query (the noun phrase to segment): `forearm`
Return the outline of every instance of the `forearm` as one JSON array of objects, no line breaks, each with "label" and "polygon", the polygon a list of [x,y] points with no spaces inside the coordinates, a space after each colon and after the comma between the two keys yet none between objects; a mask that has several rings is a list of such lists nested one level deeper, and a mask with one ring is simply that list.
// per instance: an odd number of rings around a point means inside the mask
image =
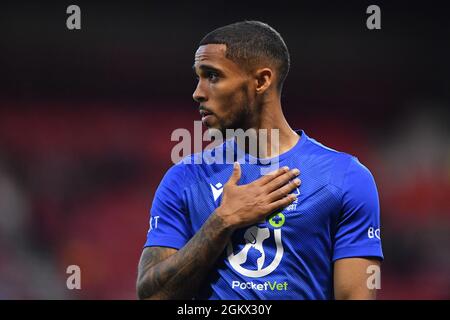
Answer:
[{"label": "forearm", "polygon": [[232,233],[232,229],[224,221],[215,211],[205,223],[183,248],[163,261],[148,269],[142,276],[140,280],[140,298],[161,299],[188,299],[193,297],[201,284],[205,279],[209,271],[223,251]]}]

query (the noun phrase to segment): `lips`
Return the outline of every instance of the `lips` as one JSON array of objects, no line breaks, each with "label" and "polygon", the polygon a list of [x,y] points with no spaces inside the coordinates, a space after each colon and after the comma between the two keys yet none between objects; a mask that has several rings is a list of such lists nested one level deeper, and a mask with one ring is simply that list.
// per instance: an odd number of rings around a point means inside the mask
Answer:
[{"label": "lips", "polygon": [[203,109],[198,112],[200,112],[201,120],[202,121],[204,125],[208,127],[212,125],[211,118],[212,118],[214,114],[211,112]]},{"label": "lips", "polygon": [[208,116],[208,115],[212,115],[212,112],[206,111],[207,110],[202,110],[201,109],[200,114],[202,118]]}]

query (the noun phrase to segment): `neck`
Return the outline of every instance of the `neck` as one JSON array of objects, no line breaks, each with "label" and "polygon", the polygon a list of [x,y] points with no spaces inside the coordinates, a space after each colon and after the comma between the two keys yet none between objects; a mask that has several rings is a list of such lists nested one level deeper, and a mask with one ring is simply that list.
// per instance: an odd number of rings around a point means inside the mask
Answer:
[{"label": "neck", "polygon": [[[275,157],[289,150],[296,145],[300,137],[289,125],[286,120],[282,111],[281,104],[279,97],[267,101],[259,108],[260,112],[255,116],[250,127],[254,133],[249,136],[250,143],[245,143],[245,141],[238,141],[238,145],[248,153],[255,157],[262,158],[270,158]],[[257,146],[257,149],[251,147],[252,143]]]}]

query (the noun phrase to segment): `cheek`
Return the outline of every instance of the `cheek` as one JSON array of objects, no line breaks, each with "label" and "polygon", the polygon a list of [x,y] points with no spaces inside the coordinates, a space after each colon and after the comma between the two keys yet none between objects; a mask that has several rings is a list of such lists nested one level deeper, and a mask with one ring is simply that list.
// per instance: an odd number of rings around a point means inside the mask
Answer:
[{"label": "cheek", "polygon": [[215,112],[220,120],[225,122],[234,121],[234,119],[242,117],[242,114],[248,112],[249,104],[248,93],[249,85],[245,79],[235,79],[229,78],[209,87],[210,93],[209,98],[212,106],[214,106]]},{"label": "cheek", "polygon": [[238,88],[234,87],[226,86],[221,87],[217,86],[217,87],[211,90],[211,94],[210,98],[217,108],[217,113],[224,115],[231,113],[239,107],[242,99],[242,95]]},{"label": "cheek", "polygon": [[231,86],[226,90],[223,91],[223,101],[226,101],[229,106],[229,108],[236,109],[240,109],[246,106],[246,105],[248,101],[248,86],[246,82],[242,83],[243,82],[236,84],[236,83],[232,86]]}]

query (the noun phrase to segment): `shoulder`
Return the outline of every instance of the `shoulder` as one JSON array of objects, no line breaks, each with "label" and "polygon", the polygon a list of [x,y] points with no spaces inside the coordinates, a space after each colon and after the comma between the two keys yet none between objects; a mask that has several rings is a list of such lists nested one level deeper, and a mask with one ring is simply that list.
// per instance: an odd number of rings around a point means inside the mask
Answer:
[{"label": "shoulder", "polygon": [[194,182],[201,180],[215,172],[223,170],[229,167],[228,165],[233,164],[234,150],[235,152],[233,140],[227,140],[217,145],[203,149],[201,152],[193,153],[183,158],[170,169],[176,172],[183,172],[186,180]]},{"label": "shoulder", "polygon": [[360,179],[367,180],[373,180],[373,176],[369,169],[363,164],[359,160],[355,155],[331,148],[323,144],[312,138],[307,137],[307,140],[305,144],[306,157],[311,166],[318,168],[328,177],[328,183],[342,190],[349,182]]},{"label": "shoulder", "polygon": [[171,166],[166,172],[164,176],[163,181],[186,185],[197,182],[202,179],[205,174],[210,166],[210,164],[218,160],[214,158],[217,151],[224,147],[221,145],[213,149],[208,149],[201,152],[191,154],[186,156],[176,163]]},{"label": "shoulder", "polygon": [[166,172],[164,176],[163,180],[169,180],[184,179],[186,174],[186,164],[181,161],[177,163],[172,165]]},{"label": "shoulder", "polygon": [[305,146],[307,150],[309,155],[315,158],[315,160],[327,160],[340,163],[345,163],[345,162],[349,163],[351,158],[354,157],[353,155],[337,150],[325,145],[313,138],[306,137],[307,141],[305,142]]}]

